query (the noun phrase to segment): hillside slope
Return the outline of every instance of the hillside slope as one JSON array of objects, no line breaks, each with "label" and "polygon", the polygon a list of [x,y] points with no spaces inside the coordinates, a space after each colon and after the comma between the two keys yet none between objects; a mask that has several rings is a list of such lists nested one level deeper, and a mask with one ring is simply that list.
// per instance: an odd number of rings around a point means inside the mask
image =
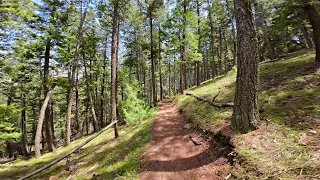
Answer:
[{"label": "hillside slope", "polygon": [[[320,178],[320,87],[320,64],[314,62],[315,53],[311,52],[307,52],[302,55],[287,59],[271,63],[260,65],[259,102],[261,119],[266,119],[271,121],[267,124],[263,120],[259,130],[243,135],[231,133],[231,141],[236,146],[235,151],[237,153],[236,162],[232,172],[233,177],[240,178],[265,179],[269,178],[302,179],[307,179]],[[204,130],[208,130],[216,133],[227,128],[232,116],[232,108],[220,108],[214,107],[207,103],[198,101],[194,98],[189,96],[179,95],[177,97],[180,109],[184,112],[185,116],[194,124]],[[193,93],[206,98],[211,99],[219,93],[215,101],[218,102],[233,102],[235,87],[236,70],[234,69],[225,75],[206,82],[199,86],[188,90]]]},{"label": "hillside slope", "polygon": [[[71,172],[67,171],[66,159],[34,176],[30,179],[92,179],[96,178],[101,179],[138,179],[138,174],[142,165],[140,157],[144,151],[146,146],[150,139],[150,133],[154,117],[148,119],[134,125],[123,126],[119,128],[119,138],[115,140],[114,137],[114,133],[112,129],[108,130],[86,145],[76,154],[72,154],[69,160],[74,160],[75,170]],[[69,151],[89,138],[91,136],[80,139],[73,142],[70,147],[58,149],[56,152],[43,155],[40,159],[33,158],[29,160],[19,160],[5,167],[1,166],[0,169],[0,176],[4,179],[16,179],[34,171],[35,170],[65,154]]]}]

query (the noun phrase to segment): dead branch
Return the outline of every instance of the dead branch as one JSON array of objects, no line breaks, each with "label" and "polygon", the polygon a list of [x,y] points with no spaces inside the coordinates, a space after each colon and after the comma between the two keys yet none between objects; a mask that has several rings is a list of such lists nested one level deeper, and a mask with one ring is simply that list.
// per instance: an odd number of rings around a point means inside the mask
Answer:
[{"label": "dead branch", "polygon": [[234,105],[234,103],[217,103],[206,99],[197,95],[193,94],[189,92],[185,92],[185,96],[186,95],[194,97],[199,101],[205,102],[209,103],[213,106],[221,108],[224,107],[233,107]]},{"label": "dead branch", "polygon": [[220,91],[213,97],[212,102],[215,102],[216,97],[217,98],[221,91]]}]

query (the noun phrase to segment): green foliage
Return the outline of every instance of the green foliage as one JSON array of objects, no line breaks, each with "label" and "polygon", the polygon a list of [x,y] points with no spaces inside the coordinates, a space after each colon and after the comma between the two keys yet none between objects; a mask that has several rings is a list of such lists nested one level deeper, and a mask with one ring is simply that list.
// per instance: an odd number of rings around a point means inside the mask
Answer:
[{"label": "green foliage", "polygon": [[20,110],[15,107],[12,105],[6,106],[8,105],[0,104],[0,143],[4,142],[5,141],[12,142],[16,141],[21,137],[21,133],[17,131],[20,130],[14,126],[16,125],[13,124],[17,123],[17,121],[19,117]]},{"label": "green foliage", "polygon": [[125,86],[125,101],[122,101],[120,104],[121,111],[123,115],[123,118],[126,123],[135,123],[142,120],[147,117],[150,116],[151,111],[145,101],[141,93],[141,91],[139,87],[137,82],[130,83],[132,84],[126,83]]}]

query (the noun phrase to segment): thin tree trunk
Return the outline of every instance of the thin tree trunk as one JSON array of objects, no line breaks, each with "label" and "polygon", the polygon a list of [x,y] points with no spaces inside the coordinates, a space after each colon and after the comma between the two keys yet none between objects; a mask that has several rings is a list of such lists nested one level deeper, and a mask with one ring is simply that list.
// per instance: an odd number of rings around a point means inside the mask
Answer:
[{"label": "thin tree trunk", "polygon": [[170,68],[171,64],[170,66],[171,57],[169,54],[168,61],[168,96],[171,97],[171,86],[172,88],[171,83],[171,66]]},{"label": "thin tree trunk", "polygon": [[[215,53],[214,38],[214,27],[212,14],[211,9],[209,9],[209,13],[210,29],[210,34],[211,32],[210,36],[211,40],[212,56],[212,77],[214,78],[217,74],[216,75],[215,59]],[[210,8],[212,7],[212,2],[211,2],[208,0],[207,1],[207,2]]]},{"label": "thin tree trunk", "polygon": [[251,5],[251,0],[236,0],[236,9],[237,31],[237,39],[238,45],[237,62],[238,66],[236,86],[235,102],[234,104],[232,121],[231,122],[231,127],[237,131],[243,133],[245,133],[258,128],[259,117],[258,104],[258,93],[257,89],[258,83],[258,67],[259,59],[257,45],[256,36],[254,28],[252,12]]},{"label": "thin tree trunk", "polygon": [[79,55],[80,47],[82,42],[83,32],[83,28],[85,21],[86,15],[86,11],[85,11],[81,20],[79,30],[79,36],[76,47],[75,52],[74,59],[73,57],[71,76],[71,81],[69,91],[68,101],[67,110],[67,132],[66,134],[67,146],[69,146],[71,142],[70,140],[71,136],[71,114],[72,109],[73,95],[75,84],[75,74],[78,64]]},{"label": "thin tree trunk", "polygon": [[[50,105],[48,105],[45,111],[45,121],[46,139],[48,151],[51,152],[55,150],[54,143],[53,145],[52,129],[50,115]],[[44,73],[43,82],[44,93],[45,97],[48,92],[48,86],[49,68],[50,53],[51,45],[51,39],[48,39],[46,44],[45,55]]]},{"label": "thin tree trunk", "polygon": [[[201,50],[201,31],[200,22],[201,24],[200,15],[200,5],[199,0],[197,0],[197,7],[198,23],[198,33],[199,37],[198,48],[199,53]],[[196,85],[199,86],[200,84],[200,61],[197,61],[196,64]]]},{"label": "thin tree trunk", "polygon": [[176,77],[176,60],[174,56],[173,68],[174,74],[173,82],[174,86],[174,94],[178,93],[177,92],[177,88]]},{"label": "thin tree trunk", "polygon": [[162,72],[162,64],[161,49],[161,36],[160,32],[161,30],[159,25],[159,68],[160,84],[160,101],[164,100],[163,99],[163,87]]},{"label": "thin tree trunk", "polygon": [[180,73],[180,93],[183,94],[184,90],[187,89],[186,69],[186,58],[187,53],[186,36],[186,28],[187,24],[186,20],[187,12],[187,4],[186,0],[184,0],[183,3],[183,24],[182,41],[183,42],[182,45],[181,62]]},{"label": "thin tree trunk", "polygon": [[[114,2],[113,20],[112,31],[112,45],[111,49],[112,67],[112,119],[113,121],[117,121],[117,108],[118,82],[118,51],[119,31],[119,20],[120,22],[119,15],[119,6],[118,2]],[[115,136],[115,138],[118,138],[119,135],[117,129],[117,122],[114,126]]]},{"label": "thin tree trunk", "polygon": [[[52,97],[56,83],[54,83],[51,87],[46,95],[43,103],[41,107],[38,120],[36,133],[35,138],[35,157],[38,158],[41,156],[40,150],[41,150],[40,144],[41,142],[42,130],[43,121],[45,116],[45,111],[48,105],[49,101]],[[66,67],[64,65],[58,74],[57,77],[57,79],[60,79],[62,76],[63,72],[64,72]]]},{"label": "thin tree trunk", "polygon": [[77,68],[76,77],[76,84],[75,88],[76,94],[76,110],[75,114],[76,126],[77,133],[82,131],[80,131],[80,126],[79,111],[79,77],[78,79],[79,73],[79,68]]},{"label": "thin tree trunk", "polygon": [[106,42],[103,63],[103,72],[102,79],[101,92],[100,96],[101,94],[100,105],[100,117],[101,127],[104,127],[106,122],[105,122],[106,117],[105,106],[105,92],[104,94],[105,88],[105,82],[106,74],[107,58],[106,54],[107,48],[107,40],[106,38]]},{"label": "thin tree trunk", "polygon": [[[236,65],[237,49],[236,35],[235,26],[234,28],[234,23],[235,19],[233,13],[231,11],[229,4],[229,0],[226,0],[226,6],[229,13],[229,17],[231,21],[232,34],[233,42],[233,59],[232,64],[233,62],[232,66],[235,66]],[[235,9],[234,7],[233,9]]]},{"label": "thin tree trunk", "polygon": [[[88,82],[90,82],[87,71],[86,64],[85,60],[84,59],[83,65],[84,63],[84,68],[86,81],[88,93],[89,100],[91,108],[92,115],[93,119],[94,130],[96,133],[99,129],[99,127],[97,118],[94,106],[94,103],[91,92],[90,83]],[[85,57],[83,58],[85,59]],[[84,54],[83,55],[84,57]]]},{"label": "thin tree trunk", "polygon": [[222,75],[222,51],[223,53],[222,44],[222,30],[220,26],[219,31],[219,54],[218,52],[219,56],[219,62],[218,60],[219,68],[219,75]]},{"label": "thin tree trunk", "polygon": [[268,58],[270,59],[274,59],[275,57],[274,50],[270,41],[270,39],[266,24],[264,19],[264,15],[263,12],[258,3],[257,0],[253,0],[256,13],[257,21],[256,20],[258,28],[259,27],[261,27],[262,30],[264,35],[264,41],[266,45],[268,52]]},{"label": "thin tree trunk", "polygon": [[22,133],[21,140],[21,147],[23,154],[25,157],[28,156],[27,146],[28,142],[27,144],[27,138],[26,121],[26,108],[25,95],[23,92],[22,103],[22,108],[23,108],[21,112],[21,135]]},{"label": "thin tree trunk", "polygon": [[151,61],[151,73],[152,89],[152,106],[156,106],[157,100],[156,88],[155,71],[155,66],[154,55],[153,38],[153,18],[151,10],[150,10],[149,14],[150,28],[150,45]]}]

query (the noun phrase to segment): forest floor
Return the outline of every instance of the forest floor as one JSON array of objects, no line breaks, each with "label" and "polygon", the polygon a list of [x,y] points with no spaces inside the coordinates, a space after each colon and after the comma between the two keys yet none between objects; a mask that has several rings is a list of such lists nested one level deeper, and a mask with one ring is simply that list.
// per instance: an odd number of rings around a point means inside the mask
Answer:
[{"label": "forest floor", "polygon": [[[235,132],[231,132],[229,126],[232,115],[232,108],[220,108],[211,106],[209,103],[197,101],[194,97],[182,95],[177,96],[179,109],[182,111],[187,120],[195,127],[215,134],[228,136],[229,140],[235,147],[234,151],[237,155],[235,158],[236,162],[231,171],[232,178],[237,179],[320,179],[320,67],[320,63],[315,63],[315,55],[314,51],[301,51],[293,54],[282,60],[270,63],[260,65],[259,102],[261,122],[260,129],[247,134],[242,135]],[[215,101],[220,103],[233,102],[236,78],[236,68],[224,75],[203,83],[199,87],[195,87],[188,89],[189,92],[205,98],[211,100],[220,92]]]},{"label": "forest floor", "polygon": [[228,148],[212,139],[203,136],[199,133],[191,129],[179,113],[177,106],[174,101],[169,99],[161,102],[153,128],[151,132],[152,140],[145,153],[144,158],[144,165],[143,170],[140,174],[140,180],[175,180],[182,179],[186,180],[201,179],[206,179],[210,180],[215,179],[223,179],[229,174],[231,167],[228,162],[228,160],[225,156],[229,153]]}]

